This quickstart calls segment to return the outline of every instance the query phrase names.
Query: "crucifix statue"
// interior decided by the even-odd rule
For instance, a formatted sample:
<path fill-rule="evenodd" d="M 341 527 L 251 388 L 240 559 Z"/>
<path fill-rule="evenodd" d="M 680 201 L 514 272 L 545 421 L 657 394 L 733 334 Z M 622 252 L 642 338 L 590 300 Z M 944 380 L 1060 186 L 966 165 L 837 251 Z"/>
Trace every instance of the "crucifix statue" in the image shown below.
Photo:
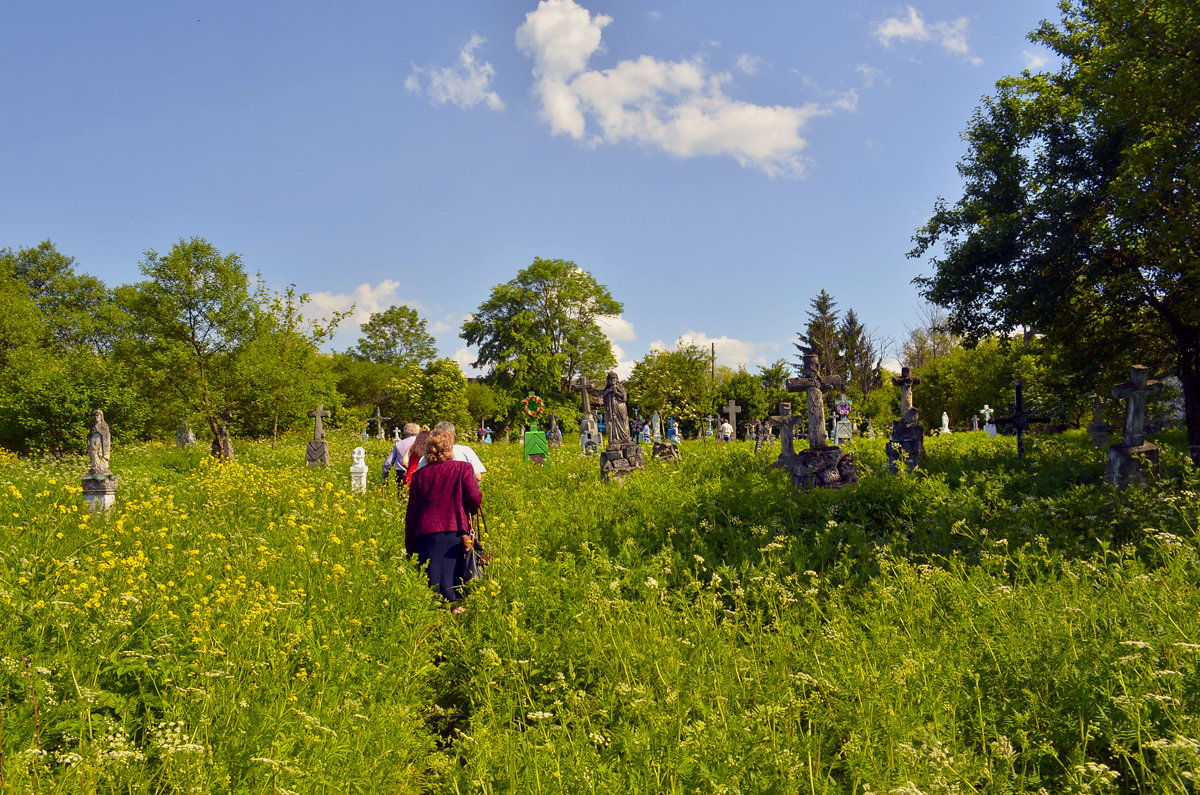
<path fill-rule="evenodd" d="M 381 416 L 380 408 L 377 404 L 375 415 L 368 418 L 368 422 L 376 422 L 376 439 L 379 440 L 385 439 L 383 422 L 393 418 Z M 309 416 L 313 416 L 310 412 Z"/>
<path fill-rule="evenodd" d="M 324 440 L 324 432 L 322 418 L 331 417 L 331 412 L 324 409 L 323 404 L 318 403 L 314 409 L 307 412 L 307 416 L 315 419 L 314 441 Z"/>
<path fill-rule="evenodd" d="M 794 424 L 802 420 L 804 415 L 793 415 L 790 403 L 782 402 L 777 405 L 777 414 L 768 417 L 768 427 L 780 427 L 780 434 L 781 448 L 780 461 L 795 458 L 793 428 Z"/>
<path fill-rule="evenodd" d="M 843 387 L 842 379 L 837 376 L 821 376 L 819 357 L 815 354 L 809 354 L 805 356 L 804 377 L 788 379 L 786 383 L 787 392 L 796 392 L 803 391 L 807 392 L 808 433 L 810 450 L 822 449 L 828 447 L 828 440 L 825 424 L 823 389 Z"/>
<path fill-rule="evenodd" d="M 903 366 L 899 377 L 892 377 L 893 385 L 901 387 L 900 407 L 901 411 L 901 422 L 909 422 L 909 412 L 913 411 L 913 386 L 921 383 L 921 377 L 912 375 L 909 367 Z"/>

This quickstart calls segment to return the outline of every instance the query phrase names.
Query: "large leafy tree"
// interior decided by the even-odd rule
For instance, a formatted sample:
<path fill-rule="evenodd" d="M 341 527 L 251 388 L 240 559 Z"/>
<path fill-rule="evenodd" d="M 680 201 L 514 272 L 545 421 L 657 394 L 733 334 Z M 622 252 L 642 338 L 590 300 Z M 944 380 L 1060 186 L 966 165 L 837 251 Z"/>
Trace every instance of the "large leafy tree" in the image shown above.
<path fill-rule="evenodd" d="M 1025 74 L 1000 81 L 972 119 L 964 135 L 969 151 L 958 167 L 966 183 L 964 194 L 952 207 L 939 199 L 929 222 L 918 231 L 913 256 L 933 255 L 934 275 L 916 280 L 926 298 L 949 309 L 951 329 L 973 340 L 1026 325 L 1044 333 L 1065 352 L 1078 372 L 1107 373 L 1136 362 L 1161 367 L 1155 355 L 1168 350 L 1183 385 L 1188 439 L 1192 460 L 1200 466 L 1200 201 L 1200 7 L 1192 0 L 1078 0 L 1062 3 L 1059 23 L 1046 22 L 1030 37 L 1060 55 L 1062 65 L 1052 74 Z"/>
<path fill-rule="evenodd" d="M 427 331 L 427 321 L 414 309 L 405 305 L 397 305 L 371 315 L 367 322 L 361 325 L 362 334 L 351 354 L 358 359 L 403 367 L 409 364 L 424 364 L 434 359 L 437 353 L 435 338 Z"/>
<path fill-rule="evenodd" d="M 489 372 L 489 381 L 513 393 L 522 393 L 531 390 L 541 395 L 562 391 L 570 380 L 581 375 L 597 378 L 616 364 L 611 345 L 597 323 L 600 318 L 620 315 L 623 307 L 593 276 L 570 261 L 536 258 L 530 266 L 520 271 L 514 279 L 493 288 L 491 294 L 462 326 L 462 336 L 469 345 L 478 347 L 476 366 Z"/>
<path fill-rule="evenodd" d="M 711 378 L 711 361 L 709 351 L 693 343 L 680 341 L 672 351 L 652 350 L 634 365 L 632 374 L 626 382 L 630 404 L 639 406 L 645 415 L 658 410 L 664 419 L 671 415 L 695 428 L 702 417 L 713 410 L 713 394 Z"/>
<path fill-rule="evenodd" d="M 254 332 L 255 313 L 246 273 L 238 254 L 223 254 L 202 237 L 179 241 L 165 256 L 149 249 L 139 266 L 147 280 L 119 292 L 119 298 L 131 317 L 131 360 L 137 361 L 148 386 L 161 394 L 172 409 L 184 415 L 201 418 L 215 435 L 223 412 L 232 409 L 236 356 Z"/>

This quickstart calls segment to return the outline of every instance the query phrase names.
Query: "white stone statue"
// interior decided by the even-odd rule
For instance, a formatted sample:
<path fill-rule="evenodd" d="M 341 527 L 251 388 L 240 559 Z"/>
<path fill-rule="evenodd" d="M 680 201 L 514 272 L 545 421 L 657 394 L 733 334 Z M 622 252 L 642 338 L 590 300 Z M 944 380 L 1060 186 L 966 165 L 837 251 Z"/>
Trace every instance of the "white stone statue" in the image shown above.
<path fill-rule="evenodd" d="M 949 426 L 949 420 L 948 413 L 944 411 L 942 414 L 942 425 L 940 429 L 940 434 L 949 434 L 952 432 Z"/>
<path fill-rule="evenodd" d="M 359 446 L 352 451 L 353 462 L 350 468 L 351 478 L 351 491 L 356 494 L 365 493 L 367 489 L 367 480 L 368 468 L 365 462 L 366 451 L 363 447 Z"/>
<path fill-rule="evenodd" d="M 986 402 L 980 413 L 984 416 L 985 422 L 983 430 L 992 438 L 997 438 L 997 430 L 996 426 L 992 421 L 992 416 L 995 410 L 990 408 Z"/>

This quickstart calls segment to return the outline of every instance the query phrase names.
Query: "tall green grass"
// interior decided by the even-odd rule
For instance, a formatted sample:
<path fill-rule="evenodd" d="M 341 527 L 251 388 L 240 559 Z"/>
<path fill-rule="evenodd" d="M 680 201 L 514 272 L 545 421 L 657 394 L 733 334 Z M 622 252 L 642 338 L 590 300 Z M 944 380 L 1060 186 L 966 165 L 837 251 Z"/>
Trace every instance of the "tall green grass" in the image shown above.
<path fill-rule="evenodd" d="M 0 461 L 0 673 L 4 787 L 20 791 L 176 792 L 1017 792 L 1194 791 L 1200 751 L 1200 614 L 1197 480 L 1172 437 L 1164 438 L 1164 480 L 1122 493 L 1101 483 L 1104 456 L 1080 435 L 1036 439 L 1030 457 L 1017 462 L 1013 441 L 969 433 L 930 439 L 926 464 L 914 475 L 888 476 L 882 441 L 854 442 L 863 477 L 856 489 L 798 494 L 746 444 L 687 443 L 679 466 L 655 461 L 620 484 L 600 482 L 598 461 L 564 447 L 545 469 L 524 465 L 517 445 L 481 446 L 489 545 L 499 555 L 458 616 L 448 613 L 403 554 L 403 503 L 391 488 L 348 494 L 351 436 L 331 434 L 331 470 L 303 469 L 303 439 L 240 447 L 236 466 L 213 465 L 202 452 L 155 445 L 117 451 L 118 507 L 87 519 L 77 510 L 83 461 Z M 368 442 L 374 482 L 386 443 Z"/>

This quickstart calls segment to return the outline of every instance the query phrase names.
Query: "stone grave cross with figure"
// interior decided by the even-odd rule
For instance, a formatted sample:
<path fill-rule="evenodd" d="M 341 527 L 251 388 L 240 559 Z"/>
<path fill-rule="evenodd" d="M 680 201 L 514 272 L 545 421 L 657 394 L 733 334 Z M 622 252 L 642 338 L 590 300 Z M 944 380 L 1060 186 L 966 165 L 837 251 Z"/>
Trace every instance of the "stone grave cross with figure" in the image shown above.
<path fill-rule="evenodd" d="M 582 393 L 582 401 L 581 414 L 586 415 L 591 413 L 590 393 L 597 385 L 589 380 L 586 376 L 581 376 L 578 382 L 570 385 L 570 391 Z"/>
<path fill-rule="evenodd" d="M 385 437 L 384 426 L 384 421 L 391 420 L 391 417 L 381 416 L 380 406 L 376 406 L 376 411 L 374 416 L 368 418 L 367 423 L 374 422 L 376 423 L 376 433 L 375 438 L 382 441 Z M 311 412 L 308 416 L 312 416 Z"/>
<path fill-rule="evenodd" d="M 887 449 L 889 469 L 892 473 L 898 473 L 901 461 L 910 473 L 924 460 L 925 452 L 923 441 L 924 429 L 918 421 L 918 413 L 913 404 L 913 386 L 921 383 L 921 378 L 911 374 L 911 369 L 906 366 L 901 368 L 900 376 L 892 378 L 892 384 L 901 388 L 900 403 L 901 416 L 899 420 L 892 423 L 891 434 Z"/>
<path fill-rule="evenodd" d="M 325 410 L 323 404 L 318 403 L 314 409 L 307 412 L 307 416 L 315 419 L 314 438 L 308 444 L 306 450 L 306 463 L 310 468 L 319 466 L 323 467 L 329 464 L 328 446 L 324 436 L 323 418 L 331 417 L 331 412 Z"/>
<path fill-rule="evenodd" d="M 821 376 L 819 369 L 819 357 L 815 354 L 810 354 L 805 357 L 805 377 L 788 379 L 786 383 L 786 391 L 791 392 L 805 391 L 807 395 L 808 433 L 810 449 L 821 449 L 827 446 L 828 440 L 825 423 L 823 389 L 838 388 L 844 386 L 840 376 Z"/>

